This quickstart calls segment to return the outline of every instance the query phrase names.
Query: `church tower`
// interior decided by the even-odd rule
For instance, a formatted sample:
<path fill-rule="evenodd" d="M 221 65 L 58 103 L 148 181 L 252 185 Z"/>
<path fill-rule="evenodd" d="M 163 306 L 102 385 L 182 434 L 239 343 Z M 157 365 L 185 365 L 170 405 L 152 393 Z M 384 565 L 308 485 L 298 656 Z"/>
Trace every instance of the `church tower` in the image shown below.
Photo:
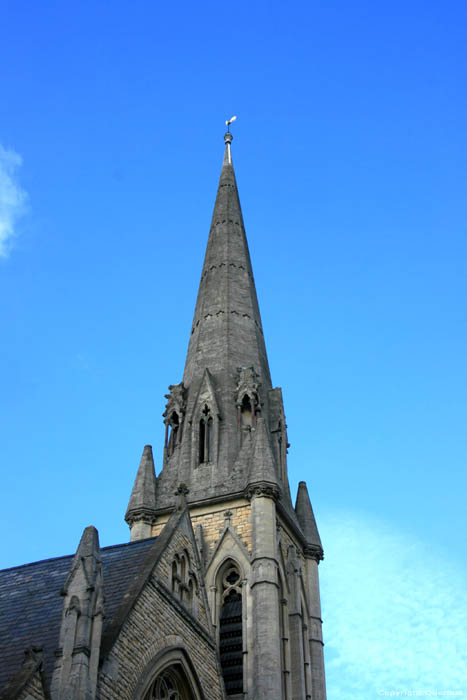
<path fill-rule="evenodd" d="M 287 474 L 287 432 L 281 389 L 272 386 L 256 291 L 231 154 L 232 134 L 225 134 L 225 152 L 194 315 L 182 382 L 170 386 L 163 418 L 166 427 L 161 469 L 156 480 L 151 446 L 145 446 L 125 518 L 131 528 L 131 541 L 161 534 L 181 495 L 186 499 L 203 567 L 212 621 L 216 636 L 227 698 L 255 700 L 326 700 L 318 571 L 323 552 L 305 481 L 300 482 L 295 507 L 292 503 Z"/>

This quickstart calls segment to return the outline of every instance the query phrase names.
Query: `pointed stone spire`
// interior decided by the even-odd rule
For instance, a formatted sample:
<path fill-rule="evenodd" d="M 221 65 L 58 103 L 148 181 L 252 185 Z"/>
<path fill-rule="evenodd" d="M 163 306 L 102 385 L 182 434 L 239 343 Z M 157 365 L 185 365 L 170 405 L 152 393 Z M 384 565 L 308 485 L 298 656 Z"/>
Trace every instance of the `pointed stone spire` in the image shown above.
<path fill-rule="evenodd" d="M 63 588 L 63 594 L 68 595 L 75 582 L 78 568 L 83 567 L 85 579 L 89 585 L 93 585 L 93 581 L 101 562 L 99 541 L 97 529 L 93 526 L 89 526 L 84 530 Z"/>
<path fill-rule="evenodd" d="M 262 326 L 238 191 L 231 155 L 232 134 L 228 133 L 224 135 L 225 143 L 225 152 L 202 273 L 187 356 L 183 382 L 186 387 L 200 380 L 206 366 L 215 376 L 220 372 L 226 372 L 233 378 L 239 367 L 253 365 L 259 374 L 266 389 L 271 387 L 270 373 L 262 331 Z"/>
<path fill-rule="evenodd" d="M 260 490 L 277 499 L 280 493 L 279 484 L 276 472 L 275 462 L 265 424 L 262 417 L 258 416 L 252 440 L 252 448 L 250 468 L 248 482 L 248 488 L 250 495 L 256 490 Z"/>
<path fill-rule="evenodd" d="M 306 539 L 309 551 L 307 553 L 316 558 L 323 559 L 323 550 L 320 538 L 307 489 L 306 482 L 300 480 L 298 489 L 295 510 L 299 522 Z"/>
<path fill-rule="evenodd" d="M 145 445 L 126 513 L 125 518 L 131 529 L 131 541 L 150 537 L 152 533 L 152 525 L 154 518 L 156 506 L 156 481 L 152 448 L 150 445 Z"/>
<path fill-rule="evenodd" d="M 285 460 L 281 454 L 276 457 L 281 460 L 280 468 L 276 463 L 267 434 L 274 423 L 276 430 L 282 413 L 276 396 L 271 400 L 272 386 L 258 302 L 231 153 L 232 134 L 224 135 L 225 151 L 191 330 L 183 379 L 183 406 L 179 409 L 171 395 L 164 416 L 175 414 L 178 427 L 176 449 L 166 449 L 163 468 L 157 479 L 158 511 L 174 506 L 174 491 L 180 482 L 186 483 L 190 491 L 188 499 L 189 504 L 224 495 L 243 492 L 249 483 L 250 455 L 245 437 L 248 426 L 254 428 L 257 417 L 262 417 L 260 441 L 264 431 L 270 465 L 266 468 L 269 483 L 277 470 L 273 483 L 282 485 L 287 479 Z M 275 443 L 273 452 L 279 452 Z M 282 491 L 287 495 L 287 486 Z"/>
<path fill-rule="evenodd" d="M 60 631 L 60 647 L 52 681 L 52 696 L 58 700 L 94 700 L 97 686 L 97 676 L 104 611 L 103 577 L 98 534 L 97 529 L 91 526 L 85 529 L 74 557 L 62 591 L 64 598 L 62 620 Z"/>

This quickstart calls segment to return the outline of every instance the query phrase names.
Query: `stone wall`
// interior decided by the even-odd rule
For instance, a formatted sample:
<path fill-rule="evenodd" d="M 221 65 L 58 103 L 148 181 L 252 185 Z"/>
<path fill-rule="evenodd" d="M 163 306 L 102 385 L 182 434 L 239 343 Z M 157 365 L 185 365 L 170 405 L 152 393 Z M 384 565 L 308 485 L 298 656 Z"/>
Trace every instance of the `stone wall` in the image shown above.
<path fill-rule="evenodd" d="M 156 674 L 156 667 L 165 653 L 174 654 L 178 649 L 183 657 L 188 656 L 187 665 L 198 679 L 204 700 L 220 700 L 224 697 L 216 647 L 208 614 L 206 595 L 202 583 L 202 576 L 188 519 L 182 518 L 166 545 L 144 587 L 126 618 L 99 674 L 97 697 L 101 700 L 140 700 Z M 188 553 L 190 561 L 186 576 L 195 574 L 198 585 L 194 595 L 196 599 L 192 604 L 189 600 L 182 601 L 178 593 L 172 591 L 172 566 L 175 556 Z"/>
<path fill-rule="evenodd" d="M 149 580 L 124 624 L 116 641 L 99 675 L 98 690 L 98 698 L 105 700 L 135 700 L 138 696 L 141 680 L 150 665 L 165 651 L 175 648 L 184 648 L 191 660 L 206 700 L 219 700 L 223 699 L 215 645 L 213 640 L 204 627 L 199 624 L 172 595 L 166 586 L 160 582 L 158 576 L 153 574 Z M 148 675 L 148 683 L 152 679 Z"/>
<path fill-rule="evenodd" d="M 174 534 L 156 566 L 155 575 L 159 581 L 163 583 L 168 589 L 170 588 L 171 574 L 171 567 L 176 553 L 180 553 L 185 550 L 189 553 L 192 567 L 197 575 L 198 582 L 202 581 L 202 573 L 197 570 L 197 560 L 193 550 L 191 538 L 179 528 Z M 209 618 L 205 598 L 201 589 L 199 589 L 196 594 L 197 599 L 196 604 L 193 608 L 198 621 L 208 633 L 210 633 Z"/>
<path fill-rule="evenodd" d="M 198 524 L 202 524 L 203 538 L 203 542 L 206 549 L 207 558 L 211 554 L 224 529 L 226 521 L 225 512 L 231 512 L 230 520 L 231 525 L 247 549 L 251 553 L 252 544 L 251 533 L 251 508 L 249 502 L 242 502 L 237 500 L 233 502 L 225 502 L 201 509 L 192 508 L 190 515 L 193 528 L 195 532 Z M 159 535 L 162 531 L 169 517 L 161 518 L 162 519 L 153 527 L 152 536 Z"/>
<path fill-rule="evenodd" d="M 302 548 L 299 542 L 292 534 L 282 521 L 278 517 L 278 527 L 280 540 L 282 548 L 283 555 L 286 561 L 287 560 L 288 550 L 291 545 L 295 546 L 296 550 L 297 558 L 302 566 L 306 565 L 305 564 L 305 559 Z"/>

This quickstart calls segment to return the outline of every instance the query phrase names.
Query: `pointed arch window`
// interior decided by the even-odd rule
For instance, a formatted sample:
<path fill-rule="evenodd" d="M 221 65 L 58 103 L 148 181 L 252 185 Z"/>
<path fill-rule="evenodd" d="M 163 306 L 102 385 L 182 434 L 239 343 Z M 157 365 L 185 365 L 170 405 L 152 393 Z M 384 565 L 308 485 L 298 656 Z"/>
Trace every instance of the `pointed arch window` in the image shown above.
<path fill-rule="evenodd" d="M 175 448 L 178 443 L 178 437 L 180 426 L 179 416 L 176 411 L 173 411 L 170 417 L 168 425 L 167 455 L 170 457 L 173 453 Z"/>
<path fill-rule="evenodd" d="M 212 460 L 212 443 L 213 421 L 210 408 L 209 408 L 206 403 L 202 411 L 199 426 L 199 463 L 201 464 L 209 462 Z"/>
<path fill-rule="evenodd" d="M 166 428 L 164 456 L 165 461 L 168 462 L 170 458 L 173 454 L 177 445 L 179 445 L 181 438 L 181 421 L 178 412 L 173 410 L 165 420 Z"/>
<path fill-rule="evenodd" d="M 179 558 L 177 554 L 176 557 L 172 563 L 171 578 L 171 585 L 172 591 L 178 595 L 179 590 L 179 586 L 181 582 L 179 571 Z"/>
<path fill-rule="evenodd" d="M 173 664 L 165 669 L 155 678 L 148 691 L 144 696 L 144 700 L 195 700 L 195 696 L 192 691 L 187 678 L 180 664 Z"/>
<path fill-rule="evenodd" d="M 241 419 L 241 426 L 248 429 L 252 427 L 254 422 L 254 417 L 252 405 L 249 395 L 245 394 L 243 397 L 240 409 Z"/>
<path fill-rule="evenodd" d="M 221 667 L 227 696 L 243 693 L 243 620 L 242 583 L 240 571 L 237 565 L 231 559 L 222 569 L 220 575 L 221 599 L 219 619 L 219 639 Z"/>

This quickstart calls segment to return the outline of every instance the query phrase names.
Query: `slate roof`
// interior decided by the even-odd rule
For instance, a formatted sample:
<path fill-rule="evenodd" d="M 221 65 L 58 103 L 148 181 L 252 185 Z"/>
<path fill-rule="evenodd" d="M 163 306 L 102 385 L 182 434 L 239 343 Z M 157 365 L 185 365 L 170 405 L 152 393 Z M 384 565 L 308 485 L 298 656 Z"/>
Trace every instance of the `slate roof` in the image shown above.
<path fill-rule="evenodd" d="M 24 657 L 24 650 L 31 645 L 44 647 L 44 668 L 46 679 L 50 682 L 55 659 L 54 652 L 57 647 L 61 620 L 63 599 L 60 593 L 65 582 L 74 554 L 64 557 L 49 559 L 0 571 L 0 693 L 11 676 L 19 670 Z M 105 596 L 105 612 L 104 631 L 109 625 L 122 600 L 123 596 L 149 551 L 156 538 L 151 538 L 143 540 L 101 548 Z"/>

